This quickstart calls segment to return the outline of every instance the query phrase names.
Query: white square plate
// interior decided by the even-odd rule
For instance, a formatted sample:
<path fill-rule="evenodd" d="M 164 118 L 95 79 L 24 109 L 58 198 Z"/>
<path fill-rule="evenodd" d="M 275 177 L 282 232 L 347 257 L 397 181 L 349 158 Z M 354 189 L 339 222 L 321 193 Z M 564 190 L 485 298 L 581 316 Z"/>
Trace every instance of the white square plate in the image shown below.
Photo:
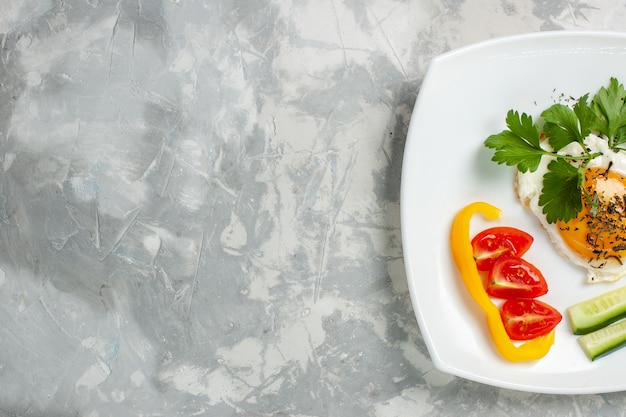
<path fill-rule="evenodd" d="M 490 162 L 492 152 L 482 145 L 487 137 L 504 129 L 507 110 L 513 109 L 530 114 L 536 120 L 541 112 L 553 103 L 595 92 L 602 86 L 607 86 L 611 76 L 626 84 L 626 34 L 615 33 L 562 31 L 537 33 L 492 40 L 449 52 L 432 60 L 420 89 L 408 132 L 403 163 L 401 201 L 403 244 L 408 281 L 415 313 L 435 366 L 440 370 L 469 379 L 501 387 L 533 392 L 556 393 L 596 393 L 626 390 L 626 348 L 591 363 L 584 354 L 571 330 L 565 311 L 568 306 L 622 285 L 626 282 L 587 284 L 585 271 L 566 262 L 553 248 L 537 220 L 517 202 L 513 188 L 513 169 Z M 502 359 L 493 347 L 482 312 L 469 297 L 452 260 L 449 248 L 449 230 L 453 218 L 459 209 L 473 201 L 486 201 L 502 209 L 504 215 L 500 221 L 489 223 L 477 217 L 472 224 L 472 234 L 491 225 L 508 225 L 527 231 L 535 237 L 535 242 L 525 257 L 542 271 L 549 284 L 549 293 L 541 298 L 561 311 L 564 318 L 557 328 L 555 344 L 545 358 L 531 363 L 512 363 Z"/>

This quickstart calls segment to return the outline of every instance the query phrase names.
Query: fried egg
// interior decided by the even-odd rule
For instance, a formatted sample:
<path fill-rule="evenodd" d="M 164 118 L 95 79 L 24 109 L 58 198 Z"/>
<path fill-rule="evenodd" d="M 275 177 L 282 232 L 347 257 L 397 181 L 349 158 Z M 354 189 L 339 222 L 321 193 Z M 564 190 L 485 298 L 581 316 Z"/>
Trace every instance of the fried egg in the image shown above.
<path fill-rule="evenodd" d="M 614 281 L 626 276 L 626 151 L 616 152 L 610 149 L 605 139 L 592 134 L 584 140 L 586 148 L 593 153 L 598 152 L 602 154 L 591 161 L 586 168 L 584 187 L 597 205 L 593 208 L 581 193 L 583 208 L 578 217 L 567 222 L 548 223 L 538 202 L 543 184 L 543 177 L 547 170 L 547 166 L 553 158 L 543 157 L 539 167 L 535 172 L 517 173 L 515 187 L 520 202 L 535 215 L 548 234 L 557 251 L 569 261 L 586 269 L 588 282 Z M 583 154 L 579 143 L 572 143 L 558 152 L 573 155 Z"/>

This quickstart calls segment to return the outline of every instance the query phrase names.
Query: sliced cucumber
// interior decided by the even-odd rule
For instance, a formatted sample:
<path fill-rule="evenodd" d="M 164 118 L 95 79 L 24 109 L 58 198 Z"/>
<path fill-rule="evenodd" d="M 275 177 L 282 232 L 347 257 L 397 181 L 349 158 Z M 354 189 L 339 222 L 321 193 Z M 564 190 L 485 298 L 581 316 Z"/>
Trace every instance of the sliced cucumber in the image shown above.
<path fill-rule="evenodd" d="M 593 360 L 606 355 L 616 350 L 626 346 L 626 320 L 624 320 L 579 337 L 578 340 L 582 348 L 588 357 Z"/>
<path fill-rule="evenodd" d="M 618 320 L 626 316 L 626 286 L 610 291 L 567 308 L 573 333 L 579 335 L 590 333 Z"/>

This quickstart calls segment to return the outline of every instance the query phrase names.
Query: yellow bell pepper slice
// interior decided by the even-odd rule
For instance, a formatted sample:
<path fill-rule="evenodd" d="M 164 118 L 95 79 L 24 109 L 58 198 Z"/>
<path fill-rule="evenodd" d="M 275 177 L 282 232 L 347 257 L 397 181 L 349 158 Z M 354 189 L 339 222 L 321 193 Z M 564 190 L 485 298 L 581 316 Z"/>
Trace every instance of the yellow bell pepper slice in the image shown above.
<path fill-rule="evenodd" d="M 483 281 L 476 267 L 470 237 L 470 220 L 474 214 L 479 213 L 489 220 L 494 220 L 501 217 L 501 209 L 484 202 L 476 202 L 470 204 L 459 211 L 453 221 L 450 238 L 452 254 L 455 262 L 470 295 L 486 314 L 488 327 L 495 346 L 502 357 L 513 362 L 536 360 L 546 356 L 554 342 L 554 330 L 547 334 L 517 345 L 510 339 L 504 327 L 498 307 L 493 303 L 484 288 Z"/>

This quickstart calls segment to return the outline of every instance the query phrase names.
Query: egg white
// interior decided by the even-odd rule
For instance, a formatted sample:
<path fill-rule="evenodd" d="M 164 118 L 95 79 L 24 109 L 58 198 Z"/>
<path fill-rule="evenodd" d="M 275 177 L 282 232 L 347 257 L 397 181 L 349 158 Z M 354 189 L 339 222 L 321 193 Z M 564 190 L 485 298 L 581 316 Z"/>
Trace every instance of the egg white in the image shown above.
<path fill-rule="evenodd" d="M 543 184 L 543 177 L 547 170 L 547 166 L 554 158 L 544 156 L 537 170 L 533 172 L 517 173 L 515 184 L 516 192 L 521 203 L 535 215 L 548 234 L 557 251 L 569 261 L 585 269 L 586 269 L 588 282 L 615 281 L 626 276 L 626 259 L 621 264 L 617 262 L 611 262 L 601 267 L 597 267 L 573 253 L 561 236 L 555 224 L 548 223 L 538 202 Z M 602 154 L 591 161 L 587 167 L 591 168 L 610 167 L 611 170 L 626 177 L 626 151 L 615 152 L 609 149 L 608 143 L 604 138 L 591 134 L 584 141 L 586 147 L 592 152 L 601 152 Z M 579 143 L 572 143 L 559 151 L 559 153 L 573 155 L 582 154 L 582 149 Z"/>

